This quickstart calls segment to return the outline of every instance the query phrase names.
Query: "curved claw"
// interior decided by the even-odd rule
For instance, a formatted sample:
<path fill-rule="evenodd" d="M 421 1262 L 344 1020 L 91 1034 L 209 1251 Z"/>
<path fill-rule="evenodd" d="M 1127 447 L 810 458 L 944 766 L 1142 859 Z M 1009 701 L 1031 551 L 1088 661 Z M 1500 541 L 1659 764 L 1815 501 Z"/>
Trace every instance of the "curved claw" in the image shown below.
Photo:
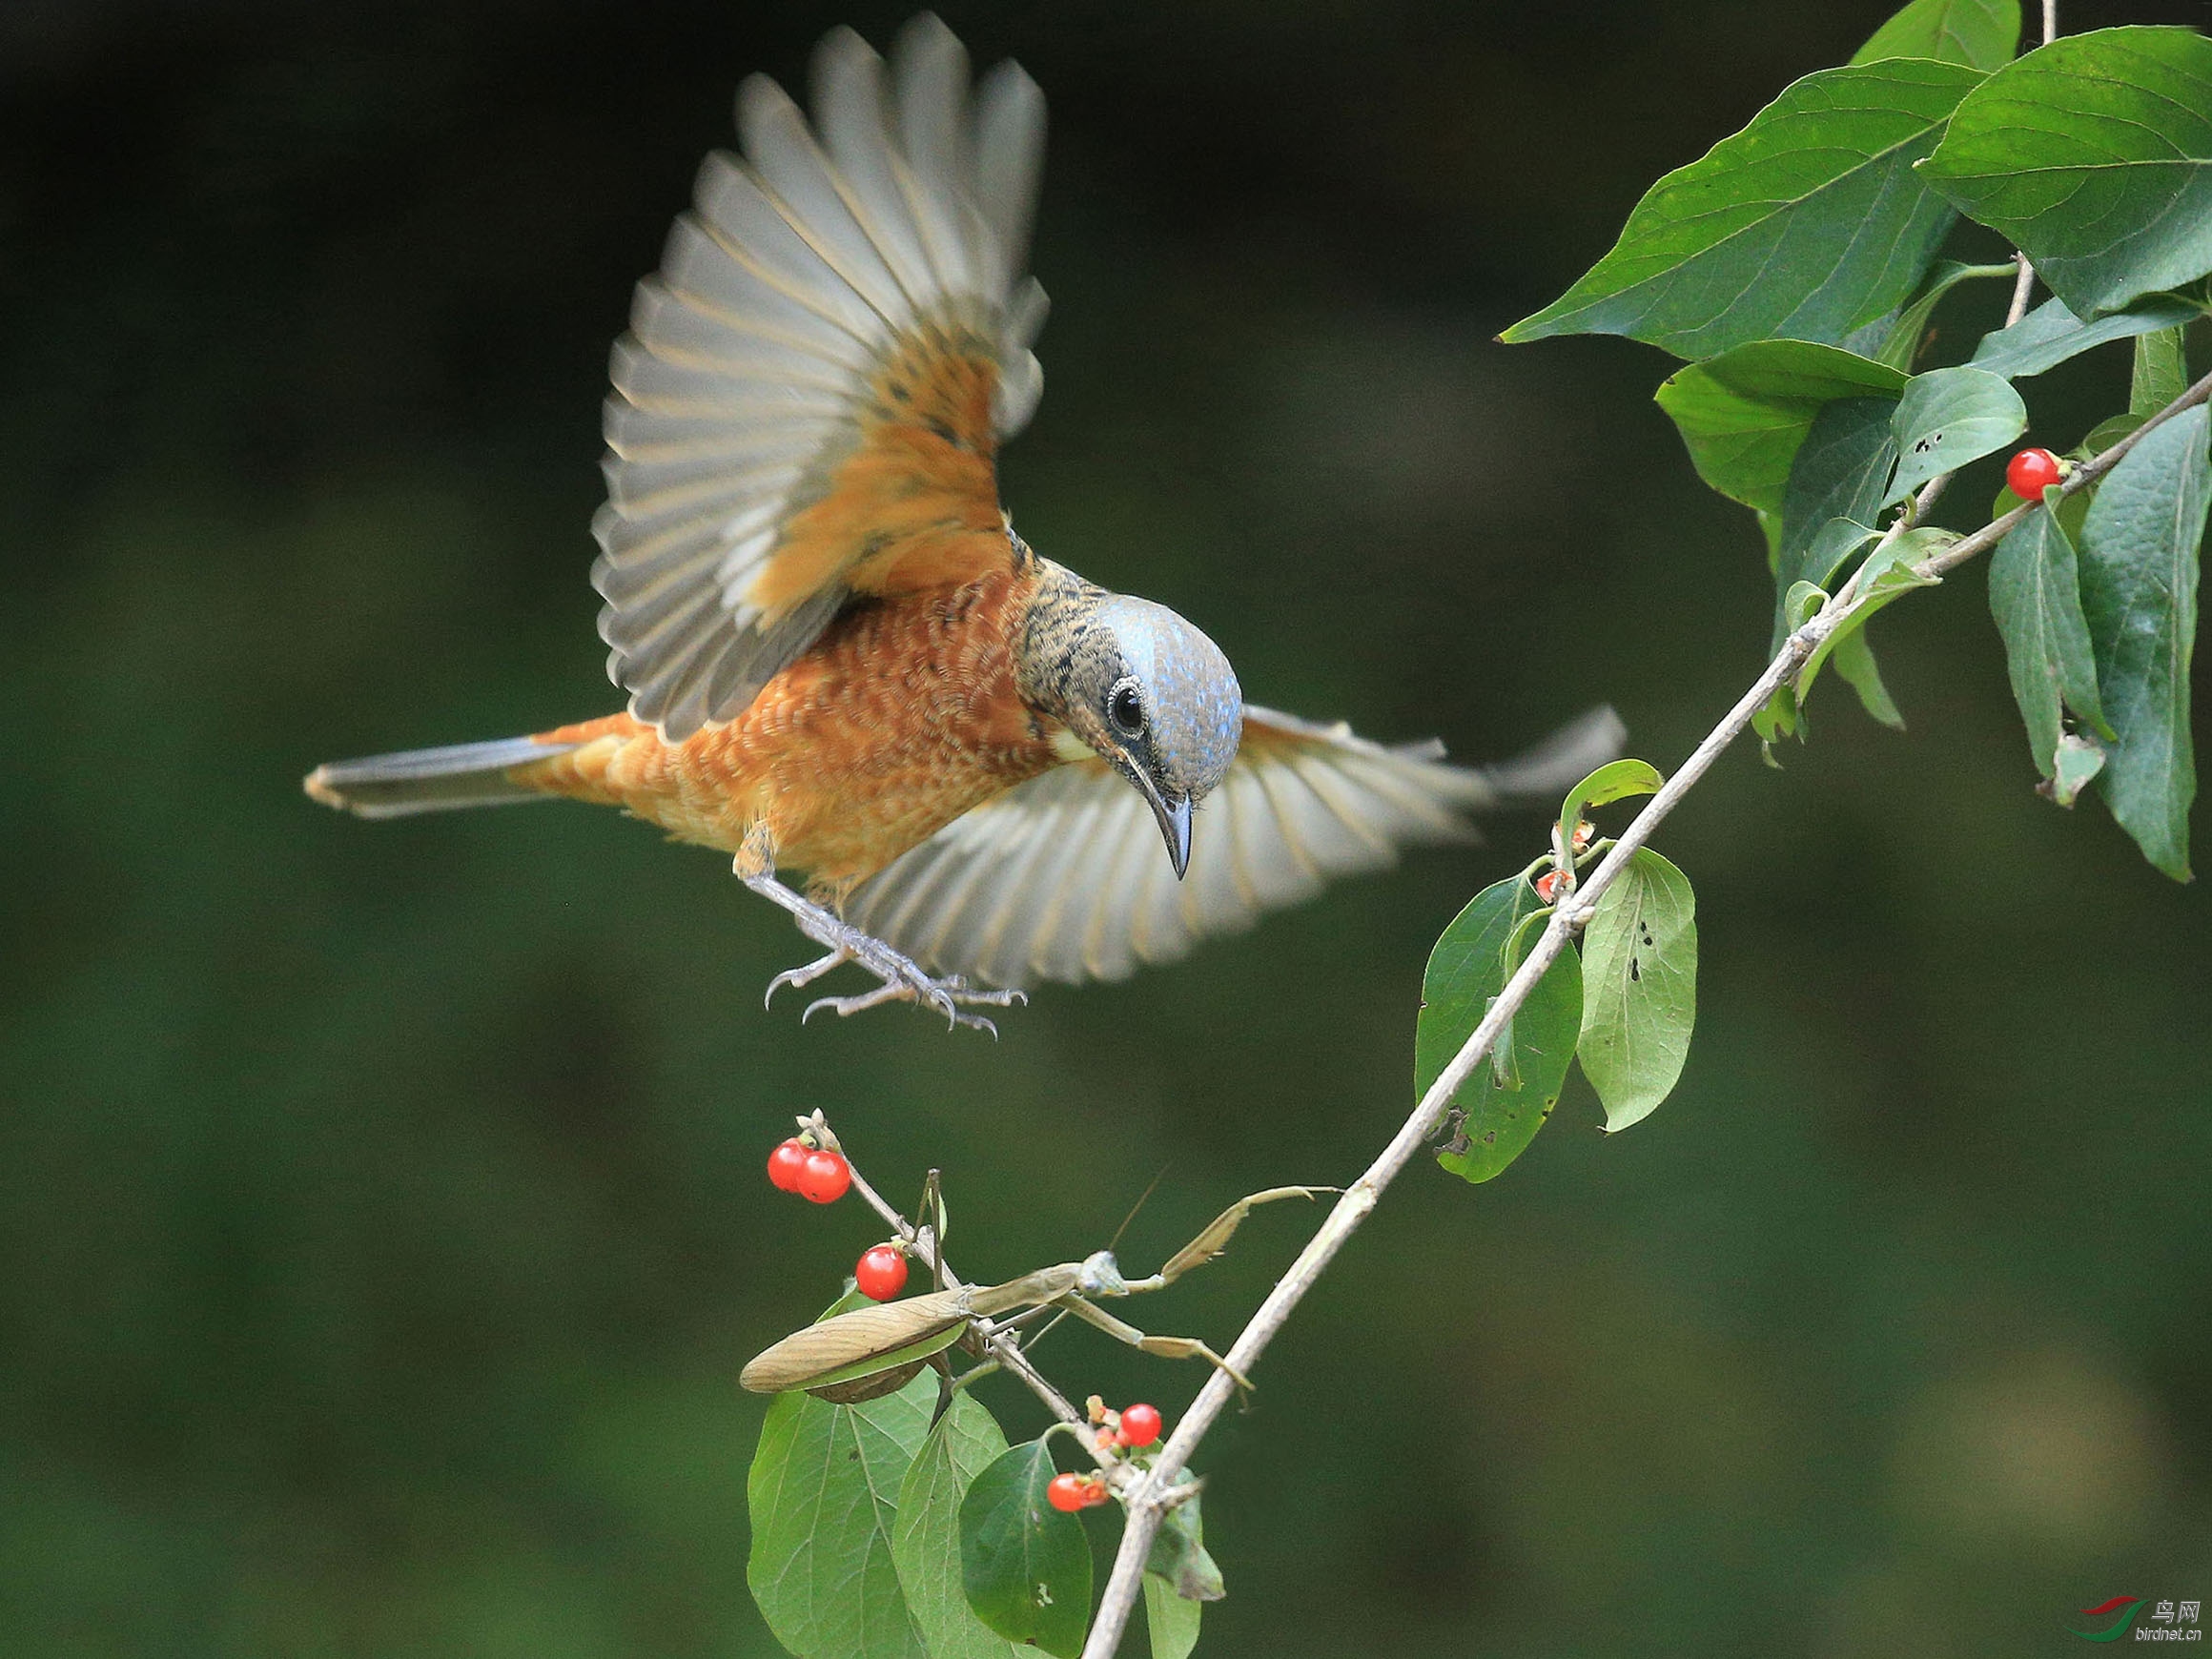
<path fill-rule="evenodd" d="M 802 987 L 849 962 L 861 967 L 880 981 L 876 989 L 856 995 L 818 997 L 802 1012 L 802 1024 L 826 1007 L 843 1018 L 889 1001 L 907 1001 L 945 1015 L 950 1031 L 967 1025 L 998 1036 L 993 1021 L 964 1010 L 963 1003 L 1006 1007 L 1027 1004 L 1026 994 L 1015 989 L 979 992 L 962 975 L 934 976 L 901 952 L 849 924 L 816 903 L 789 889 L 768 871 L 744 875 L 747 885 L 789 911 L 805 935 L 829 949 L 829 953 L 812 962 L 776 974 L 766 989 L 764 1007 L 771 1005 L 775 993 L 786 986 Z"/>
<path fill-rule="evenodd" d="M 778 973 L 771 978 L 764 997 L 764 1008 L 769 1007 L 777 991 L 787 986 L 803 987 L 847 962 L 854 959 L 853 952 L 839 945 L 818 960 Z"/>

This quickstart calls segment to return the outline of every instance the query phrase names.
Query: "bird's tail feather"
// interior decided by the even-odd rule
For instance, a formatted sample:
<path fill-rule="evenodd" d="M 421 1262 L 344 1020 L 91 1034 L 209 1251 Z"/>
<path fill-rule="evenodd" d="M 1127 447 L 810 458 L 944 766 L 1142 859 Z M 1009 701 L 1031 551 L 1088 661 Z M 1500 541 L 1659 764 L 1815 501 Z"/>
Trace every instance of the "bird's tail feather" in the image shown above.
<path fill-rule="evenodd" d="M 323 804 L 373 819 L 456 809 L 551 798 L 511 775 L 516 768 L 562 755 L 582 746 L 574 743 L 544 743 L 529 736 L 330 762 L 316 768 L 303 782 L 306 793 Z"/>
<path fill-rule="evenodd" d="M 1627 729 L 1611 707 L 1603 705 L 1581 715 L 1521 754 L 1484 768 L 1484 775 L 1504 801 L 1534 801 L 1543 805 L 1597 768 L 1620 755 Z"/>

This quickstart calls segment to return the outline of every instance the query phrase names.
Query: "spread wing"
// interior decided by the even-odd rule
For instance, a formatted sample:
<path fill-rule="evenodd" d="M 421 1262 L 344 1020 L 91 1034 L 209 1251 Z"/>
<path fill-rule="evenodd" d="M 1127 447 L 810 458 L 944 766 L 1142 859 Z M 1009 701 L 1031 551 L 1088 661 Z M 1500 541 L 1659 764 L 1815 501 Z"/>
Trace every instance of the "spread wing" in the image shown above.
<path fill-rule="evenodd" d="M 1474 839 L 1469 814 L 1526 799 L 1546 802 L 1618 751 L 1624 729 L 1610 708 L 1592 710 L 1523 757 L 1484 769 L 1446 765 L 1438 743 L 1385 748 L 1354 736 L 1344 725 L 1321 726 L 1247 705 L 1239 754 L 1224 781 L 1200 806 L 1187 878 L 1177 882 L 1150 810 L 1140 794 L 1099 761 L 1063 765 L 973 810 L 856 888 L 846 907 L 847 919 L 936 969 L 995 985 L 1126 977 L 1137 965 L 1178 960 L 1206 935 L 1245 930 L 1264 912 L 1307 899 L 1329 878 L 1388 867 L 1402 846 Z"/>
<path fill-rule="evenodd" d="M 1000 64 L 972 93 L 966 51 L 939 20 L 925 13 L 901 31 L 891 70 L 850 30 L 830 33 L 815 57 L 815 130 L 773 81 L 756 75 L 740 90 L 736 113 L 746 155 L 711 154 L 699 174 L 693 209 L 675 222 L 659 274 L 639 286 L 628 334 L 614 348 L 605 417 L 607 501 L 593 525 L 603 552 L 593 567 L 611 677 L 630 693 L 629 710 L 676 740 L 744 710 L 766 682 L 811 644 L 849 598 L 966 581 L 1011 555 L 995 490 L 995 444 L 1026 423 L 1042 387 L 1031 344 L 1045 314 L 1043 291 L 1021 275 L 1044 138 L 1042 93 L 1015 65 Z"/>

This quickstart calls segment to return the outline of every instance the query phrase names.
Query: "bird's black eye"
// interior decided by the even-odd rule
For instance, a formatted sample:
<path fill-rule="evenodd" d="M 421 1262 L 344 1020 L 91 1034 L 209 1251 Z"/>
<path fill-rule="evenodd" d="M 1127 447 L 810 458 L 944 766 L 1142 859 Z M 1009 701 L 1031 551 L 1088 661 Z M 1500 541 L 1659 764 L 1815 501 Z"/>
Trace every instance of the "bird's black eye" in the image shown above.
<path fill-rule="evenodd" d="M 1136 735 L 1141 732 L 1143 725 L 1143 712 L 1140 699 L 1135 685 L 1125 682 L 1114 689 L 1109 699 L 1108 707 L 1109 717 L 1116 727 L 1127 734 Z"/>

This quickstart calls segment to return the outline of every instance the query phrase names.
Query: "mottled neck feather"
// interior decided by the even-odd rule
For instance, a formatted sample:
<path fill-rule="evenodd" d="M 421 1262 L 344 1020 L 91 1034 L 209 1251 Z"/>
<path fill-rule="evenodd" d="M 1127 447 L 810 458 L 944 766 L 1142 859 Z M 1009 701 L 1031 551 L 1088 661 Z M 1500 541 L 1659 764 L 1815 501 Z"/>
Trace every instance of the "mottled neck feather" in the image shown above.
<path fill-rule="evenodd" d="M 1081 730 L 1089 724 L 1089 710 L 1076 687 L 1097 683 L 1102 673 L 1111 671 L 1108 659 L 1117 659 L 1118 647 L 1112 630 L 1099 624 L 1099 607 L 1111 595 L 1055 562 L 1037 557 L 1038 582 L 1015 652 L 1016 686 L 1027 706 L 1040 714 Z"/>

